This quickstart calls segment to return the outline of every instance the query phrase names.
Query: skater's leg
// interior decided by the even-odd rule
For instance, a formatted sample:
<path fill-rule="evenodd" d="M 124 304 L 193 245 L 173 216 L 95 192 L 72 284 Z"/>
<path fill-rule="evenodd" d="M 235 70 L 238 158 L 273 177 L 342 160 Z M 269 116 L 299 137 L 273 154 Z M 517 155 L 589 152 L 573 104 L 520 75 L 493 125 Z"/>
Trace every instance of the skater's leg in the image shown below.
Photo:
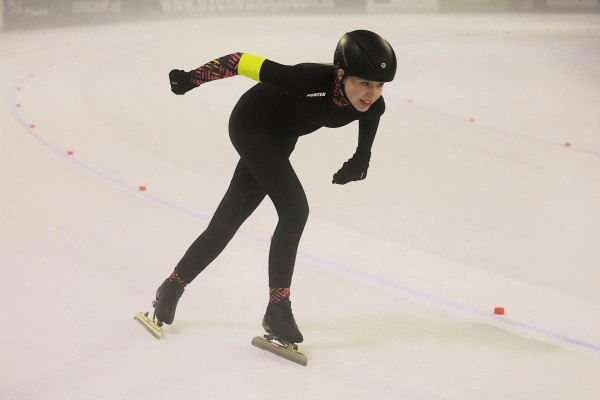
<path fill-rule="evenodd" d="M 265 196 L 265 192 L 257 183 L 242 160 L 239 161 L 234 174 L 230 186 L 206 229 L 189 248 L 176 267 L 175 271 L 179 278 L 188 284 L 211 263 L 223 250 L 243 223 L 259 205 Z"/>
<path fill-rule="evenodd" d="M 266 195 L 250 174 L 241 160 L 237 166 L 229 187 L 206 230 L 202 233 L 190 247 L 180 261 L 170 277 L 166 279 L 156 292 L 155 313 L 159 321 L 169 324 L 173 322 L 178 301 L 184 291 L 185 286 L 189 283 L 213 261 L 222 251 L 229 242 L 241 225 L 260 203 Z"/>
<path fill-rule="evenodd" d="M 232 140 L 251 174 L 271 199 L 277 211 L 279 220 L 271 241 L 269 260 L 269 273 L 270 301 L 262 323 L 266 331 L 284 341 L 295 343 L 303 342 L 303 338 L 292 313 L 289 293 L 298 246 L 309 212 L 306 196 L 297 176 L 290 163 L 289 156 L 295 144 L 295 139 L 280 139 L 276 136 L 252 132 L 252 134 L 238 135 L 232 134 Z"/>
<path fill-rule="evenodd" d="M 269 285 L 273 288 L 290 288 L 298 246 L 302 234 L 309 214 L 307 198 L 300 182 L 289 160 L 289 156 L 295 145 L 296 138 L 283 138 L 275 136 L 271 133 L 247 132 L 243 134 L 232 134 L 232 140 L 242 159 L 252 176 L 272 201 L 278 214 L 278 223 L 272 237 L 269 258 Z"/>

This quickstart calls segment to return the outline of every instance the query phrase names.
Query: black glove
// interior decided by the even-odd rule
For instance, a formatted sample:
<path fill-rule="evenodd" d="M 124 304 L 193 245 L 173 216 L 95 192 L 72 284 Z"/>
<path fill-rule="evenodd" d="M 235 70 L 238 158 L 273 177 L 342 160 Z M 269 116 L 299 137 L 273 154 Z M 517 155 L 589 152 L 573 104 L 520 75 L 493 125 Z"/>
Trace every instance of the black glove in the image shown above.
<path fill-rule="evenodd" d="M 370 152 L 359 152 L 357 148 L 356 153 L 348 161 L 344 163 L 342 167 L 338 172 L 334 174 L 332 183 L 337 184 L 345 184 L 351 181 L 358 181 L 366 178 L 371 154 Z"/>
<path fill-rule="evenodd" d="M 178 95 L 182 95 L 192 89 L 196 87 L 191 80 L 191 73 L 180 70 L 172 70 L 169 74 L 170 83 L 172 92 Z"/>

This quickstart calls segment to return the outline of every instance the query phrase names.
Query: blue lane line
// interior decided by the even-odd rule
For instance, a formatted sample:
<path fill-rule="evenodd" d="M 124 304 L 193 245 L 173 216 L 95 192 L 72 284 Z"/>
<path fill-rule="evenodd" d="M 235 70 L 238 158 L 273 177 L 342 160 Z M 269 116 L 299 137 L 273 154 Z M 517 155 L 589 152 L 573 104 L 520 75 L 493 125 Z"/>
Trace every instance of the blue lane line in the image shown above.
<path fill-rule="evenodd" d="M 478 122 L 470 123 L 468 124 L 473 124 L 490 134 L 516 138 L 545 144 L 555 146 L 564 147 L 564 143 L 560 143 L 521 133 L 514 132 L 507 129 L 484 124 Z M 434 115 L 457 121 L 467 121 L 467 118 L 462 117 L 455 115 L 446 113 L 432 107 L 421 104 L 415 102 L 411 102 L 409 107 L 413 107 Z M 396 91 L 391 90 L 386 93 L 385 98 L 400 103 L 405 104 L 407 103 L 407 99 L 398 94 Z M 577 147 L 569 147 L 569 151 L 576 151 L 598 156 L 600 152 Z"/>
<path fill-rule="evenodd" d="M 367 272 L 365 268 L 351 266 L 307 252 L 299 251 L 298 258 L 324 269 L 334 271 L 343 275 L 405 295 L 462 311 L 479 317 L 488 319 L 492 318 L 488 311 L 483 311 L 472 306 L 426 292 L 418 290 Z M 29 123 L 22 118 L 16 110 L 17 98 L 17 88 L 31 76 L 29 74 L 17 82 L 10 95 L 10 107 L 13 111 L 13 115 L 22 127 L 24 131 L 39 143 L 46 148 L 91 174 L 107 182 L 128 192 L 134 193 L 141 197 L 154 203 L 189 217 L 208 223 L 211 220 L 209 216 L 181 206 L 147 192 L 140 194 L 138 187 L 119 180 L 84 162 L 68 155 L 65 150 L 58 147 L 46 139 L 34 129 L 30 128 Z M 509 319 L 505 317 L 493 319 L 498 321 L 550 338 L 600 353 L 600 345 L 567 336 L 544 329 Z M 242 229 L 236 234 L 266 247 L 270 246 L 269 241 L 261 235 Z"/>
<path fill-rule="evenodd" d="M 398 282 L 385 279 L 380 276 L 368 273 L 366 268 L 358 268 L 353 266 L 345 265 L 334 260 L 328 259 L 304 252 L 299 252 L 299 258 L 325 269 L 333 271 L 349 277 L 399 293 L 440 305 L 455 309 L 484 318 L 498 322 L 504 323 L 535 333 L 539 335 L 552 338 L 564 342 L 589 349 L 600 353 L 600 345 L 564 335 L 531 325 L 512 320 L 504 316 L 498 317 L 491 315 L 489 311 L 483 311 L 473 306 L 427 292 L 403 285 Z"/>

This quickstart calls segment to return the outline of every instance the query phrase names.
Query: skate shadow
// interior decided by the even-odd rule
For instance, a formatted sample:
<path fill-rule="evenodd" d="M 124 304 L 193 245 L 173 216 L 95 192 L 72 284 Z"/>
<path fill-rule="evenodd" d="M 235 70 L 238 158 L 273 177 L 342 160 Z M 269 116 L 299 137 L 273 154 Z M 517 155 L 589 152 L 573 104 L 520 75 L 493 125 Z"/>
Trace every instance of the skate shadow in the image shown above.
<path fill-rule="evenodd" d="M 173 324 L 168 326 L 168 330 L 170 335 L 180 334 L 194 332 L 201 332 L 204 330 L 226 330 L 230 332 L 233 331 L 244 331 L 261 332 L 263 327 L 259 324 L 243 321 L 219 321 L 182 319 L 174 322 Z"/>
<path fill-rule="evenodd" d="M 551 340 L 517 328 L 504 328 L 493 323 L 477 322 L 468 322 L 457 320 L 444 320 L 391 316 L 371 316 L 363 318 L 347 318 L 330 321 L 328 324 L 306 321 L 302 325 L 304 336 L 310 339 L 304 347 L 306 349 L 331 349 L 365 347 L 375 347 L 392 344 L 415 345 L 421 344 L 432 345 L 465 345 L 488 348 L 492 347 L 506 351 L 521 353 L 540 354 L 566 350 L 559 344 L 555 343 Z"/>

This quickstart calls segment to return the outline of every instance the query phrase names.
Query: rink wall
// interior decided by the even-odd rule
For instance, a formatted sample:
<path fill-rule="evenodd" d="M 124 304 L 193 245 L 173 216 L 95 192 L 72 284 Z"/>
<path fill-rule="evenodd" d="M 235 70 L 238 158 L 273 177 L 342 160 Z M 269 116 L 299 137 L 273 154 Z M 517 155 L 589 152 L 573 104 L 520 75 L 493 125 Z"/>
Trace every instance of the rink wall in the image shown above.
<path fill-rule="evenodd" d="M 371 13 L 388 12 L 434 12 L 451 13 L 456 12 L 460 13 L 471 12 L 549 12 L 553 13 L 562 12 L 600 12 L 600 0 L 366 0 L 366 11 Z"/>
<path fill-rule="evenodd" d="M 298 15 L 385 13 L 429 13 L 486 12 L 600 12 L 600 0 L 0 0 L 0 29 L 26 29 L 84 24 L 90 24 L 133 21 L 138 20 L 180 18 L 219 15 Z"/>

